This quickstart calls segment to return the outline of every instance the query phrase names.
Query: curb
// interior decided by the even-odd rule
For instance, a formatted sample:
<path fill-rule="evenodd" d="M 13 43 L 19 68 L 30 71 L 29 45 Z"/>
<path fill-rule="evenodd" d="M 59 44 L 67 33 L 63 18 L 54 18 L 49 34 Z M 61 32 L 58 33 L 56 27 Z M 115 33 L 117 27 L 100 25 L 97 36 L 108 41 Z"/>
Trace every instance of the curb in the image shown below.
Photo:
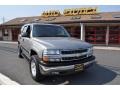
<path fill-rule="evenodd" d="M 120 47 L 106 47 L 95 46 L 92 48 L 96 49 L 103 50 L 120 50 Z"/>
<path fill-rule="evenodd" d="M 0 41 L 0 43 L 4 43 L 13 44 L 17 44 L 17 42 L 5 41 Z"/>
<path fill-rule="evenodd" d="M 1 73 L 0 74 L 0 85 L 21 85 L 15 81 L 11 80 L 10 78 L 6 76 Z"/>

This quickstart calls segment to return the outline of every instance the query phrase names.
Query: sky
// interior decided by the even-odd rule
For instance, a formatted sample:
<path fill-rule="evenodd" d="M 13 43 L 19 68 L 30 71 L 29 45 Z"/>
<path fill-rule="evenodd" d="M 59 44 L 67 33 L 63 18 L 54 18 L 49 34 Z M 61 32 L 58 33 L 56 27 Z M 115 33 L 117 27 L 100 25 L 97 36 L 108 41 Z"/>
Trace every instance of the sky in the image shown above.
<path fill-rule="evenodd" d="M 112 12 L 119 11 L 120 13 L 120 5 L 98 5 L 100 6 L 92 5 L 0 5 L 0 23 L 4 22 L 3 21 L 3 16 L 5 21 L 5 22 L 9 20 L 13 19 L 17 17 L 21 17 L 36 16 L 40 16 L 43 11 L 52 10 L 58 10 L 62 12 L 64 9 L 71 8 L 77 8 L 92 7 L 98 7 L 98 11 L 101 12 Z"/>

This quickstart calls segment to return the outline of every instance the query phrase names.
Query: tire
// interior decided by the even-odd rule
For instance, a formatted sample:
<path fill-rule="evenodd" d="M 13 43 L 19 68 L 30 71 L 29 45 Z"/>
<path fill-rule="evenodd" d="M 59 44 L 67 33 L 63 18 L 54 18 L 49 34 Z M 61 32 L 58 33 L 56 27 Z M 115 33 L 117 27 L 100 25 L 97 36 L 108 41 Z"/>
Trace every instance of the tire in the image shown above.
<path fill-rule="evenodd" d="M 30 72 L 33 79 L 38 82 L 42 80 L 44 79 L 42 78 L 46 77 L 42 75 L 40 71 L 39 64 L 38 59 L 39 61 L 39 59 L 37 55 L 32 55 L 30 61 Z"/>
<path fill-rule="evenodd" d="M 18 45 L 18 56 L 19 58 L 23 58 L 22 53 L 21 47 Z"/>

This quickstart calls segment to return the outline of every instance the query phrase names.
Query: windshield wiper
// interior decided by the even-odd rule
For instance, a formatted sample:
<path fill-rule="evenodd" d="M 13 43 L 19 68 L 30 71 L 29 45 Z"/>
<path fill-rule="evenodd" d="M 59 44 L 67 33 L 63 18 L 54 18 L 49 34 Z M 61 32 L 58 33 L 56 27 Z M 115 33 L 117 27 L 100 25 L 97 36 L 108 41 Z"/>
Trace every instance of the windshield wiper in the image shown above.
<path fill-rule="evenodd" d="M 69 37 L 65 35 L 60 35 L 50 36 L 41 35 L 43 36 L 34 36 L 37 37 Z"/>
<path fill-rule="evenodd" d="M 67 37 L 69 36 L 63 35 L 57 35 L 54 37 Z"/>

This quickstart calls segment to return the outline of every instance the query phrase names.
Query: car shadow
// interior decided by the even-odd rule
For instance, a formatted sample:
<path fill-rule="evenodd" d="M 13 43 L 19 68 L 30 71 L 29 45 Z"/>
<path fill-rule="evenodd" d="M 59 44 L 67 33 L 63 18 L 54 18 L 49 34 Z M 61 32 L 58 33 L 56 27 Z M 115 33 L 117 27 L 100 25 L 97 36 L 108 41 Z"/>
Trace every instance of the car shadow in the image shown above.
<path fill-rule="evenodd" d="M 74 74 L 65 76 L 54 76 L 50 77 L 52 76 L 47 77 L 42 81 L 38 83 L 50 85 L 55 85 L 62 84 L 66 81 L 70 82 L 67 84 L 70 85 L 98 85 L 105 84 L 111 81 L 115 78 L 117 74 L 114 72 L 110 70 L 109 69 L 97 64 L 91 67 L 85 71 L 81 73 Z"/>
<path fill-rule="evenodd" d="M 92 67 L 88 69 L 84 72 L 83 73 L 75 74 L 74 76 L 68 75 L 70 76 L 65 77 L 63 77 L 71 82 L 68 84 L 73 85 L 98 85 L 105 84 L 113 80 L 117 75 L 116 73 L 111 70 L 100 65 L 97 64 Z"/>

